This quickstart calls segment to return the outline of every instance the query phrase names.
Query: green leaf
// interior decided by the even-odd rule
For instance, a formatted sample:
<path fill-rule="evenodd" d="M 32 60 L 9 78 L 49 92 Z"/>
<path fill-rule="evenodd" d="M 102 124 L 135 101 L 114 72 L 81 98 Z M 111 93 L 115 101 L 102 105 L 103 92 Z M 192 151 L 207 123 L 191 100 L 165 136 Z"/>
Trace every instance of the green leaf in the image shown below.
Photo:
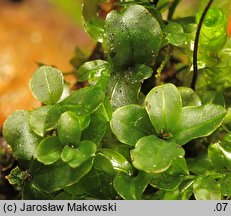
<path fill-rule="evenodd" d="M 97 15 L 99 11 L 99 3 L 107 1 L 105 0 L 91 0 L 93 1 L 84 0 L 83 2 L 83 6 L 82 11 L 85 29 L 85 30 L 92 38 L 93 39 L 102 43 L 103 39 L 104 27 L 104 23 L 103 19 L 100 19 Z"/>
<path fill-rule="evenodd" d="M 189 141 L 193 139 L 210 135 L 213 132 L 220 126 L 225 116 L 226 112 L 226 110 L 221 106 L 212 104 L 208 104 L 208 105 L 197 107 L 184 107 L 182 110 L 181 114 L 174 130 L 174 138 L 173 138 L 178 144 L 183 145 Z"/>
<path fill-rule="evenodd" d="M 147 114 L 146 110 L 142 107 L 141 106 L 132 104 L 133 105 L 129 105 L 119 108 L 113 113 L 111 123 L 111 127 L 112 131 L 116 136 L 119 141 L 126 144 L 134 146 L 139 139 L 145 136 L 149 135 L 153 133 L 153 127 L 151 123 Z"/>
<path fill-rule="evenodd" d="M 135 148 L 131 151 L 131 155 L 133 162 L 134 168 L 135 166 L 138 170 L 142 170 L 149 173 L 159 173 L 164 171 L 168 169 L 170 166 L 173 160 L 176 156 L 178 151 L 177 146 L 174 142 L 170 142 L 160 139 L 155 136 L 151 135 L 152 136 L 147 136 L 142 138 L 136 143 Z"/>
<path fill-rule="evenodd" d="M 142 65 L 137 65 L 129 70 L 132 70 L 131 82 L 133 83 L 137 83 L 141 82 L 141 83 L 146 79 L 147 79 L 152 76 L 153 70 L 152 68 L 145 65 L 144 65 L 140 64 Z"/>
<path fill-rule="evenodd" d="M 215 104 L 220 105 L 224 107 L 225 105 L 225 100 L 223 94 L 219 92 L 215 91 L 208 91 L 204 92 L 204 93 L 202 97 L 202 104 Z"/>
<path fill-rule="evenodd" d="M 48 112 L 54 107 L 49 105 L 47 106 L 43 106 L 34 110 L 32 110 L 29 114 L 29 125 L 33 132 L 42 137 L 45 135 L 46 129 L 46 120 L 48 113 Z"/>
<path fill-rule="evenodd" d="M 185 43 L 187 39 L 186 34 L 184 32 L 183 27 L 179 24 L 175 22 L 170 22 L 165 26 L 164 30 L 163 30 L 166 35 L 166 39 L 168 42 L 169 43 L 176 46 L 179 46 Z"/>
<path fill-rule="evenodd" d="M 58 137 L 52 136 L 44 139 L 40 142 L 37 149 L 37 153 L 36 155 L 38 160 L 46 165 L 52 164 L 53 163 L 61 158 L 61 152 L 62 148 L 63 148 L 61 143 L 60 142 Z"/>
<path fill-rule="evenodd" d="M 101 60 L 93 60 L 95 61 L 90 61 L 85 63 L 81 66 L 79 68 L 77 72 L 78 80 L 80 82 L 86 81 L 90 81 L 91 82 L 100 78 L 103 76 L 109 76 L 109 69 L 108 71 L 109 64 L 108 62 Z"/>
<path fill-rule="evenodd" d="M 119 173 L 115 178 L 113 182 L 114 187 L 119 195 L 124 199 L 129 200 L 134 200 L 141 199 L 141 197 L 151 178 L 151 175 L 144 172 L 139 172 L 139 174 L 135 177 L 129 176 L 123 173 Z"/>
<path fill-rule="evenodd" d="M 75 148 L 67 146 L 63 149 L 61 156 L 62 160 L 67 163 L 67 164 L 73 168 L 76 168 L 80 166 L 91 157 L 95 156 L 96 149 L 96 145 L 92 142 L 87 140 L 84 140 L 79 143 L 77 148 Z"/>
<path fill-rule="evenodd" d="M 31 79 L 30 82 L 30 88 L 34 97 L 41 102 L 45 104 L 55 104 L 60 98 L 62 94 L 64 85 L 64 79 L 61 71 L 57 69 L 50 66 L 42 66 L 33 74 Z"/>
<path fill-rule="evenodd" d="M 71 112 L 66 112 L 62 114 L 58 122 L 58 127 L 57 129 L 59 138 L 63 146 L 68 145 L 73 145 L 77 146 L 79 144 L 81 136 L 81 127 L 80 122 L 78 117 L 75 113 Z"/>
<path fill-rule="evenodd" d="M 161 135 L 164 131 L 165 132 L 171 133 L 174 129 L 179 118 L 181 114 L 182 107 L 181 96 L 179 90 L 172 84 L 167 84 L 163 85 L 153 88 L 146 97 L 145 100 L 145 107 L 147 111 L 151 121 L 155 128 L 157 133 Z"/>
<path fill-rule="evenodd" d="M 193 185 L 193 189 L 194 195 L 197 200 L 220 200 L 221 198 L 221 189 L 219 183 L 211 177 L 209 176 L 205 177 L 198 177 L 194 183 Z"/>
<path fill-rule="evenodd" d="M 221 194 L 224 196 L 231 196 L 231 185 L 230 187 L 231 183 L 231 174 L 229 173 L 227 174 L 221 179 L 219 181 L 221 189 Z"/>
<path fill-rule="evenodd" d="M 93 86 L 89 86 L 73 92 L 72 91 L 71 95 L 64 99 L 60 104 L 62 109 L 68 111 L 72 111 L 79 115 L 88 115 L 96 110 L 100 105 L 104 99 L 104 95 L 105 97 L 103 90 L 97 87 Z"/>
<path fill-rule="evenodd" d="M 146 8 L 140 5 L 131 5 L 121 11 L 117 11 L 113 10 L 107 16 L 105 22 L 105 31 L 104 36 L 105 46 L 114 65 L 121 67 L 128 66 L 135 64 L 143 64 L 148 63 L 154 59 L 158 52 L 160 48 L 162 40 L 162 32 L 160 26 L 158 22 Z"/>
<path fill-rule="evenodd" d="M 72 168 L 67 164 L 61 161 L 58 161 L 53 164 L 42 167 L 41 169 L 37 171 L 32 174 L 32 182 L 37 189 L 46 193 L 51 193 L 57 191 L 58 191 L 77 182 L 89 172 L 92 166 L 93 161 L 94 160 L 90 159 L 84 163 L 79 167 L 75 168 Z"/>
<path fill-rule="evenodd" d="M 201 106 L 201 101 L 199 97 L 191 88 L 183 87 L 178 87 L 178 89 L 180 92 L 182 100 L 182 105 L 183 107 L 188 106 Z"/>
<path fill-rule="evenodd" d="M 133 172 L 132 166 L 130 164 L 124 156 L 117 152 L 110 149 L 105 148 L 101 148 L 103 149 L 100 149 L 95 160 L 96 167 L 99 168 L 99 167 L 106 171 L 107 169 L 106 167 L 109 165 L 104 166 L 103 163 L 100 162 L 102 158 L 106 159 L 108 164 L 108 162 L 109 162 L 113 169 L 117 172 L 122 172 L 128 175 L 131 175 Z M 104 169 L 105 167 L 106 169 Z"/>
<path fill-rule="evenodd" d="M 105 118 L 101 115 L 94 113 L 90 116 L 90 123 L 88 127 L 84 130 L 83 131 L 81 137 L 82 140 L 89 140 L 97 144 L 98 146 L 102 140 L 105 134 L 108 127 L 108 123 Z"/>
<path fill-rule="evenodd" d="M 18 158 L 29 160 L 31 157 L 35 156 L 36 148 L 41 139 L 40 137 L 33 132 L 30 128 L 28 123 L 29 113 L 28 111 L 15 111 L 8 117 L 3 126 L 3 135 L 7 142 L 12 148 L 13 152 L 13 155 Z"/>

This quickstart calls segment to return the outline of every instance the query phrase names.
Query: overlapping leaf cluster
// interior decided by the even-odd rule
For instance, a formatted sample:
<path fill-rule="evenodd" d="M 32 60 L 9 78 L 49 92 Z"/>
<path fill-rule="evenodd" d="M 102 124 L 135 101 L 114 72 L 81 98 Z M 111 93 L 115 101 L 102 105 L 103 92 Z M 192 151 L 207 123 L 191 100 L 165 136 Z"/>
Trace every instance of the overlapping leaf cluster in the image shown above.
<path fill-rule="evenodd" d="M 79 82 L 87 82 L 87 86 L 72 92 L 66 85 L 61 71 L 49 66 L 42 66 L 33 75 L 30 82 L 30 86 L 33 96 L 42 103 L 42 107 L 29 111 L 17 111 L 11 114 L 4 125 L 3 131 L 5 139 L 12 148 L 13 153 L 19 164 L 8 177 L 10 183 L 19 185 L 22 189 L 22 198 L 27 199 L 193 199 L 219 199 L 231 196 L 230 182 L 231 160 L 231 143 L 229 132 L 223 139 L 224 127 L 228 127 L 229 123 L 222 94 L 213 91 L 199 92 L 200 96 L 189 87 L 177 87 L 170 83 L 154 86 L 145 96 L 141 89 L 144 81 L 152 76 L 157 71 L 161 77 L 162 69 L 166 68 L 170 57 L 163 60 L 161 52 L 167 47 L 186 50 L 190 56 L 189 46 L 191 42 L 193 31 L 185 26 L 196 26 L 195 22 L 182 24 L 182 20 L 169 20 L 167 24 L 162 20 L 161 11 L 167 8 L 172 14 L 174 6 L 167 1 L 159 1 L 155 8 L 149 1 L 122 1 L 107 15 L 105 20 L 97 16 L 97 9 L 104 1 L 96 0 L 93 7 L 89 5 L 89 1 L 85 1 L 83 12 L 87 32 L 95 39 L 103 44 L 106 60 L 99 59 L 86 62 L 76 69 Z M 190 157 L 186 146 L 198 146 L 203 150 L 198 150 L 196 156 Z"/>

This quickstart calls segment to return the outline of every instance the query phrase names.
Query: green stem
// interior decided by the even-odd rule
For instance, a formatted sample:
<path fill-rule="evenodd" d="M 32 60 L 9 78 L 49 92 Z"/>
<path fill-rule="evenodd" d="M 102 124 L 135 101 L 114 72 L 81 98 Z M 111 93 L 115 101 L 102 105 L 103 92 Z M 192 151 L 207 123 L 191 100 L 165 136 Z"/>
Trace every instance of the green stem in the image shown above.
<path fill-rule="evenodd" d="M 198 67 L 197 63 L 198 55 L 198 49 L 200 33 L 202 26 L 203 22 L 210 7 L 213 2 L 213 0 L 210 0 L 206 6 L 203 12 L 199 22 L 197 30 L 194 44 L 193 61 L 193 76 L 191 84 L 191 87 L 194 91 L 195 89 L 198 73 Z"/>
<path fill-rule="evenodd" d="M 175 10 L 177 6 L 181 0 L 175 0 L 171 5 L 169 8 L 167 20 L 171 20 L 175 11 Z"/>

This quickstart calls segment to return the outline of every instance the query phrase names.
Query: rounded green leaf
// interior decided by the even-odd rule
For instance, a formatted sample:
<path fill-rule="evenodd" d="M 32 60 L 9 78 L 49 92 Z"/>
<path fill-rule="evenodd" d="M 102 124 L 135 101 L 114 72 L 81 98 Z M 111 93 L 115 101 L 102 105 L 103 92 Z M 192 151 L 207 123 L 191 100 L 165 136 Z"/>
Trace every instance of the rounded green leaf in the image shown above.
<path fill-rule="evenodd" d="M 29 125 L 33 132 L 42 137 L 45 135 L 46 129 L 46 120 L 48 112 L 54 107 L 49 105 L 47 106 L 43 106 L 37 109 L 31 111 L 29 115 Z"/>
<path fill-rule="evenodd" d="M 62 94 L 64 86 L 64 79 L 61 71 L 57 69 L 50 66 L 41 66 L 32 76 L 31 80 L 30 81 L 30 88 L 34 97 L 41 102 L 45 104 L 55 104 L 60 98 Z"/>
<path fill-rule="evenodd" d="M 182 104 L 181 97 L 179 90 L 172 84 L 168 83 L 168 84 L 163 85 L 153 88 L 146 97 L 145 100 L 145 107 L 147 111 L 151 121 L 155 128 L 158 134 L 160 134 L 160 135 L 164 132 L 172 132 L 176 126 L 176 124 L 180 116 L 182 108 Z"/>
<path fill-rule="evenodd" d="M 152 134 L 154 129 L 150 121 L 146 111 L 142 106 L 136 105 L 132 104 L 134 105 L 129 105 L 119 108 L 113 113 L 111 123 L 111 127 L 112 131 L 116 136 L 119 141 L 126 144 L 134 146 L 139 139 L 145 136 Z"/>
<path fill-rule="evenodd" d="M 64 162 L 60 161 L 58 161 L 50 165 L 44 166 L 40 169 L 32 174 L 32 182 L 33 184 L 37 189 L 46 193 L 51 193 L 57 191 L 58 191 L 77 182 L 88 173 L 91 169 L 93 163 L 93 159 L 89 159 L 89 160 L 82 164 L 81 166 L 74 169 Z"/>
<path fill-rule="evenodd" d="M 109 74 L 109 69 L 108 71 L 109 64 L 108 62 L 101 60 L 93 60 L 95 61 L 90 61 L 85 63 L 81 66 L 79 68 L 77 72 L 78 80 L 79 82 L 88 81 L 93 81 L 98 79 L 103 76 L 108 76 Z"/>
<path fill-rule="evenodd" d="M 176 123 L 177 127 L 175 127 L 174 135 L 173 139 L 179 144 L 182 145 L 193 139 L 210 135 L 210 134 L 218 128 L 221 124 L 226 114 L 226 112 L 225 108 L 219 105 L 209 104 L 208 105 L 196 107 L 185 107 L 183 108 L 177 124 Z"/>
<path fill-rule="evenodd" d="M 101 164 L 102 158 L 106 159 L 111 165 L 114 170 L 118 172 L 123 172 L 127 174 L 127 175 L 131 175 L 133 172 L 132 166 L 130 164 L 124 156 L 117 152 L 112 150 L 113 149 L 102 148 L 104 149 L 100 149 L 95 159 L 95 165 L 97 168 L 102 167 L 103 167 L 103 164 Z M 104 169 L 105 171 L 108 169 Z M 105 165 L 104 167 L 106 167 Z"/>
<path fill-rule="evenodd" d="M 23 159 L 29 160 L 33 156 L 35 156 L 36 150 L 36 148 L 41 139 L 40 137 L 33 132 L 30 128 L 28 123 L 29 113 L 28 111 L 14 111 L 8 118 L 5 122 L 3 126 L 3 135 L 7 142 L 12 148 L 14 156 Z"/>
<path fill-rule="evenodd" d="M 58 137 L 52 136 L 46 138 L 39 143 L 37 150 L 37 158 L 38 160 L 46 165 L 47 165 L 51 164 L 60 159 L 61 155 L 62 145 L 59 140 Z"/>
<path fill-rule="evenodd" d="M 140 170 L 142 170 L 149 173 L 159 173 L 164 171 L 168 169 L 170 166 L 173 160 L 176 156 L 178 152 L 177 146 L 174 142 L 170 142 L 160 139 L 155 136 L 151 135 L 152 136 L 147 136 L 142 138 L 136 143 L 135 148 L 131 151 L 131 155 L 133 162 L 134 167 L 135 167 Z"/>
<path fill-rule="evenodd" d="M 105 22 L 105 32 L 104 34 L 105 46 L 114 65 L 121 67 L 128 66 L 134 64 L 144 64 L 149 62 L 153 60 L 157 54 L 160 48 L 162 40 L 162 32 L 160 26 L 158 22 L 146 8 L 140 5 L 132 5 L 121 11 L 117 11 L 113 10 L 107 16 Z"/>
<path fill-rule="evenodd" d="M 137 176 L 135 177 L 129 176 L 123 173 L 119 173 L 115 178 L 113 182 L 114 187 L 119 195 L 124 199 L 130 200 L 134 200 L 141 199 L 141 197 L 151 178 L 151 175 L 144 172 L 139 172 Z"/>
<path fill-rule="evenodd" d="M 221 198 L 221 191 L 220 184 L 215 180 L 212 177 L 208 176 L 206 177 L 201 177 L 197 178 L 193 185 L 193 189 L 194 195 L 197 200 L 220 200 Z"/>
<path fill-rule="evenodd" d="M 67 164 L 73 168 L 76 168 L 80 166 L 86 161 L 90 158 L 94 156 L 97 148 L 96 149 L 96 145 L 93 142 L 85 140 L 86 141 L 82 141 L 78 144 L 78 148 L 75 148 L 67 146 L 63 149 L 61 156 L 62 160 L 67 163 Z"/>
<path fill-rule="evenodd" d="M 59 138 L 61 142 L 64 146 L 67 145 L 73 145 L 77 146 L 80 141 L 81 135 L 81 127 L 80 122 L 78 116 L 74 113 L 69 111 L 62 114 L 58 122 L 58 127 L 57 129 Z"/>
<path fill-rule="evenodd" d="M 199 97 L 191 88 L 183 87 L 178 87 L 178 89 L 180 92 L 182 99 L 182 105 L 183 107 L 188 106 L 199 106 L 201 105 L 201 101 Z"/>
<path fill-rule="evenodd" d="M 95 86 L 90 86 L 83 88 L 73 92 L 66 98 L 60 103 L 62 109 L 66 111 L 72 111 L 79 115 L 88 115 L 96 110 L 100 105 L 103 101 L 105 96 L 104 93 L 104 91 L 102 89 Z"/>

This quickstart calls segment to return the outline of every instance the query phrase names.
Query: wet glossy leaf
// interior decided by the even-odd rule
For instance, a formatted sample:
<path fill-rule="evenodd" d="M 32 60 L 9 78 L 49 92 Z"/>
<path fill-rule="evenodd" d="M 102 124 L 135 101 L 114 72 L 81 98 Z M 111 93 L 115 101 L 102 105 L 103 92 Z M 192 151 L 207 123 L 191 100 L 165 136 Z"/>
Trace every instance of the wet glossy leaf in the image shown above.
<path fill-rule="evenodd" d="M 168 169 L 170 166 L 174 158 L 176 157 L 177 153 L 177 146 L 174 142 L 170 142 L 160 139 L 155 136 L 151 135 L 152 136 L 147 136 L 142 138 L 136 143 L 135 148 L 131 151 L 131 155 L 134 167 L 135 167 L 140 170 L 142 170 L 149 173 L 159 173 L 164 171 Z"/>
<path fill-rule="evenodd" d="M 209 176 L 205 177 L 198 177 L 194 183 L 193 185 L 193 189 L 194 195 L 197 200 L 220 200 L 221 198 L 221 189 L 219 183 L 211 177 Z"/>
<path fill-rule="evenodd" d="M 83 6 L 82 11 L 84 22 L 86 32 L 95 40 L 101 42 L 103 41 L 104 25 L 103 19 L 101 19 L 97 16 L 99 9 L 99 4 L 100 2 L 104 2 L 106 0 L 91 0 L 93 1 L 84 0 L 83 2 Z"/>
<path fill-rule="evenodd" d="M 222 106 L 212 104 L 208 104 L 208 105 L 197 107 L 184 107 L 180 116 L 176 127 L 174 133 L 174 139 L 178 144 L 182 145 L 193 139 L 200 137 L 208 136 L 209 135 L 219 127 L 225 117 L 226 111 Z"/>
<path fill-rule="evenodd" d="M 109 76 L 109 71 L 108 66 L 109 68 L 109 63 L 105 61 L 101 60 L 93 60 L 95 61 L 90 61 L 85 63 L 81 66 L 79 68 L 77 72 L 78 80 L 80 82 L 86 81 L 90 81 L 91 82 L 100 78 L 103 76 Z"/>
<path fill-rule="evenodd" d="M 81 165 L 81 166 L 74 169 L 64 162 L 60 161 L 57 161 L 56 163 L 42 167 L 40 170 L 33 173 L 32 177 L 32 181 L 35 187 L 41 191 L 45 192 L 46 193 L 50 193 L 61 190 L 63 188 L 73 184 L 80 180 L 83 177 L 89 172 L 92 166 L 93 160 L 91 159 Z"/>
<path fill-rule="evenodd" d="M 25 159 L 28 160 L 32 157 L 35 156 L 36 150 L 36 148 L 41 139 L 40 137 L 33 132 L 30 128 L 28 123 L 29 113 L 28 111 L 14 111 L 8 118 L 5 122 L 3 126 L 3 135 L 7 142 L 12 148 L 13 152 L 13 155 L 17 158 Z"/>
<path fill-rule="evenodd" d="M 84 130 L 83 131 L 81 137 L 82 140 L 89 140 L 97 144 L 98 146 L 102 140 L 104 136 L 109 125 L 105 118 L 102 115 L 96 114 L 95 113 L 90 116 L 90 123 L 88 127 Z"/>
<path fill-rule="evenodd" d="M 81 135 L 81 128 L 80 121 L 78 117 L 75 113 L 69 111 L 62 114 L 58 122 L 58 126 L 57 129 L 59 138 L 63 146 L 68 145 L 73 145 L 77 146 L 80 141 Z"/>
<path fill-rule="evenodd" d="M 36 156 L 38 160 L 39 161 L 46 165 L 52 164 L 53 163 L 61 158 L 61 152 L 62 148 L 63 148 L 61 143 L 60 142 L 58 137 L 52 136 L 50 137 L 48 137 L 41 141 L 38 146 Z"/>
<path fill-rule="evenodd" d="M 33 132 L 42 137 L 45 135 L 46 129 L 46 120 L 48 112 L 54 107 L 49 105 L 47 106 L 43 106 L 37 109 L 33 110 L 29 113 L 29 125 Z"/>
<path fill-rule="evenodd" d="M 41 102 L 45 104 L 55 104 L 60 98 L 62 94 L 64 85 L 64 79 L 61 71 L 57 69 L 50 66 L 42 66 L 34 73 L 30 81 L 30 88 L 34 97 Z"/>
<path fill-rule="evenodd" d="M 158 134 L 162 134 L 160 133 L 165 132 L 171 133 L 169 132 L 173 131 L 176 126 L 176 124 L 181 114 L 182 107 L 181 96 L 179 90 L 172 84 L 166 84 L 153 88 L 146 97 L 145 100 L 145 107 L 151 120 L 151 121 L 155 128 Z"/>
<path fill-rule="evenodd" d="M 219 181 L 221 189 L 221 194 L 224 196 L 231 196 L 231 174 L 229 173 L 227 174 L 221 179 Z"/>
<path fill-rule="evenodd" d="M 201 105 L 201 101 L 199 97 L 191 88 L 183 87 L 178 87 L 178 89 L 180 92 L 182 100 L 182 105 L 183 107 L 188 106 L 199 106 Z"/>
<path fill-rule="evenodd" d="M 85 140 L 86 141 L 82 141 L 79 143 L 77 148 L 75 148 L 67 146 L 63 149 L 61 156 L 62 160 L 67 163 L 67 164 L 73 168 L 76 168 L 80 166 L 86 161 L 90 158 L 94 156 L 96 151 L 96 146 L 93 142 Z"/>
<path fill-rule="evenodd" d="M 74 111 L 76 114 L 81 115 L 88 115 L 97 109 L 100 105 L 104 99 L 104 93 L 101 89 L 94 86 L 89 86 L 76 91 L 72 92 L 70 96 L 69 96 L 60 103 L 62 109 L 68 111 Z"/>
<path fill-rule="evenodd" d="M 162 34 L 161 29 L 158 22 L 146 8 L 140 5 L 132 5 L 121 11 L 111 11 L 107 16 L 105 22 L 105 45 L 110 57 L 115 65 L 120 67 L 127 66 L 134 64 L 140 64 L 147 63 L 153 60 L 157 54 L 160 48 L 162 40 Z"/>
<path fill-rule="evenodd" d="M 119 108 L 113 113 L 111 123 L 111 127 L 112 131 L 116 136 L 119 140 L 121 142 L 130 145 L 134 146 L 139 139 L 145 136 L 149 135 L 153 133 L 153 127 L 150 121 L 146 111 L 144 108 L 138 105 L 129 105 Z"/>
<path fill-rule="evenodd" d="M 131 69 L 133 74 L 132 74 L 131 78 L 131 82 L 135 83 L 138 82 L 142 82 L 146 79 L 147 79 L 151 76 L 153 72 L 152 68 L 145 65 L 138 65 L 136 66 Z"/>
<path fill-rule="evenodd" d="M 119 195 L 124 199 L 129 200 L 134 200 L 141 199 L 143 193 L 145 189 L 149 183 L 150 179 L 151 179 L 151 175 L 144 172 L 139 172 L 139 174 L 135 177 L 129 176 L 120 172 L 115 178 L 113 182 L 114 187 Z"/>
<path fill-rule="evenodd" d="M 185 43 L 187 39 L 186 34 L 185 34 L 182 26 L 178 23 L 174 22 L 170 22 L 165 26 L 164 30 L 163 30 L 166 35 L 166 40 L 171 44 L 177 46 L 181 45 Z"/>

